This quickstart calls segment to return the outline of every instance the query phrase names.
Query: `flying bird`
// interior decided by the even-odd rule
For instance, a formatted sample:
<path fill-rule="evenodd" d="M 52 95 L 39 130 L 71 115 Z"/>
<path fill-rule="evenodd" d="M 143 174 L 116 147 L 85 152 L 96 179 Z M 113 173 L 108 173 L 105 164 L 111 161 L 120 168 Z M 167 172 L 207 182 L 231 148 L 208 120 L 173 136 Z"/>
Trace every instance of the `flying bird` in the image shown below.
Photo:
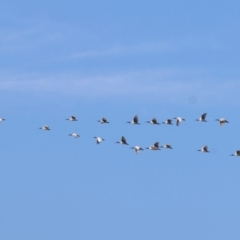
<path fill-rule="evenodd" d="M 159 146 L 159 142 L 154 143 L 152 146 L 146 148 L 146 149 L 153 150 L 160 150 Z"/>
<path fill-rule="evenodd" d="M 240 156 L 240 150 L 237 150 L 235 153 L 230 155 L 231 156 Z"/>
<path fill-rule="evenodd" d="M 164 146 L 160 146 L 161 148 L 165 148 L 172 149 L 171 145 L 169 144 L 165 144 Z"/>
<path fill-rule="evenodd" d="M 185 119 L 180 117 L 178 117 L 173 119 L 176 119 L 176 125 L 179 126 L 179 124 L 183 121 L 185 121 Z"/>
<path fill-rule="evenodd" d="M 50 129 L 47 125 L 43 125 L 45 126 L 39 128 L 39 129 L 44 130 L 50 130 Z"/>
<path fill-rule="evenodd" d="M 77 118 L 75 116 L 71 116 L 67 119 L 65 120 L 72 121 L 77 121 Z"/>
<path fill-rule="evenodd" d="M 162 122 L 163 124 L 174 125 L 172 123 L 172 119 L 168 119 L 164 122 Z"/>
<path fill-rule="evenodd" d="M 138 115 L 134 116 L 133 120 L 131 122 L 129 121 L 126 123 L 135 124 L 135 125 L 138 124 L 139 125 L 141 123 L 138 123 L 138 116 L 136 116 Z"/>
<path fill-rule="evenodd" d="M 221 119 L 215 119 L 215 121 L 219 121 L 220 125 L 221 126 L 222 126 L 226 123 L 230 123 L 224 118 L 219 118 Z"/>
<path fill-rule="evenodd" d="M 115 142 L 121 144 L 129 145 L 127 142 L 125 137 L 123 135 L 120 142 Z"/>
<path fill-rule="evenodd" d="M 206 117 L 207 113 L 205 113 L 201 115 L 199 119 L 196 119 L 196 121 L 204 122 L 208 122 L 206 121 Z"/>
<path fill-rule="evenodd" d="M 0 118 L 0 122 L 5 121 L 5 119 L 4 118 Z"/>
<path fill-rule="evenodd" d="M 146 121 L 146 123 L 148 123 L 156 125 L 160 125 L 160 123 L 158 123 L 156 118 L 154 118 L 150 121 Z"/>
<path fill-rule="evenodd" d="M 81 136 L 76 133 L 73 133 L 68 135 L 71 136 L 75 138 L 77 138 Z"/>
<path fill-rule="evenodd" d="M 144 151 L 143 150 L 140 146 L 134 146 L 136 147 L 131 147 L 131 149 L 135 149 L 136 154 L 137 154 L 141 151 L 140 150 Z"/>
<path fill-rule="evenodd" d="M 94 137 L 96 140 L 97 145 L 98 144 L 105 140 L 106 139 L 104 139 L 100 137 Z"/>
<path fill-rule="evenodd" d="M 102 123 L 100 124 L 109 123 L 106 118 L 103 117 L 100 121 L 99 119 L 98 122 Z"/>
<path fill-rule="evenodd" d="M 208 150 L 208 146 L 204 146 L 200 149 L 196 151 L 206 152 L 210 152 Z"/>

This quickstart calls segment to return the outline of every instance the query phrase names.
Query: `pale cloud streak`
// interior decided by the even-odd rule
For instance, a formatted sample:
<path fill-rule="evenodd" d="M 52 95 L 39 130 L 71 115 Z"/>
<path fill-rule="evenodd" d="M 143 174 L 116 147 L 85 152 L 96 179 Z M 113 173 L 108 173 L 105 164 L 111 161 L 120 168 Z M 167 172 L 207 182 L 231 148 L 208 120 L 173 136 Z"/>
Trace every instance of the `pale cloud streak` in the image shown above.
<path fill-rule="evenodd" d="M 23 92 L 27 94 L 38 94 L 53 93 L 59 95 L 66 95 L 70 97 L 95 99 L 99 98 L 114 99 L 124 101 L 131 99 L 139 101 L 162 101 L 174 104 L 179 104 L 186 103 L 193 95 L 198 103 L 212 105 L 224 103 L 236 104 L 240 99 L 238 92 L 240 85 L 240 80 L 232 80 L 217 82 L 216 80 L 210 79 L 193 78 L 192 74 L 187 71 L 182 71 L 175 69 L 166 69 L 168 70 L 148 71 L 134 72 L 123 74 L 117 74 L 109 76 L 102 76 L 82 77 L 77 74 L 56 76 L 42 76 L 32 75 L 10 76 L 1 77 L 0 88 L 0 92 L 8 91 L 19 92 Z"/>

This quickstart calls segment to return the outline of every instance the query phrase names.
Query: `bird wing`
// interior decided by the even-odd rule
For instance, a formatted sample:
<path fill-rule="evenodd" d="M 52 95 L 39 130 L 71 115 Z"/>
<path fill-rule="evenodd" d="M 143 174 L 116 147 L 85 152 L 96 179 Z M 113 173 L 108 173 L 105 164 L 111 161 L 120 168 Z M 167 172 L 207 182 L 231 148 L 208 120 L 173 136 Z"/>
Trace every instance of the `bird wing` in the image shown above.
<path fill-rule="evenodd" d="M 207 152 L 208 150 L 208 146 L 204 146 L 203 149 L 203 151 Z"/>
<path fill-rule="evenodd" d="M 202 114 L 201 119 L 204 120 L 205 120 L 207 113 L 203 113 L 205 114 Z"/>
<path fill-rule="evenodd" d="M 159 147 L 159 142 L 155 142 L 157 143 L 154 143 L 154 147 L 158 149 Z"/>
<path fill-rule="evenodd" d="M 157 124 L 157 119 L 155 118 L 153 118 L 152 121 L 154 124 Z"/>
<path fill-rule="evenodd" d="M 134 124 L 135 123 L 138 123 L 138 116 L 136 115 L 133 119 Z"/>
<path fill-rule="evenodd" d="M 177 118 L 176 125 L 179 126 L 180 120 L 178 119 Z"/>
<path fill-rule="evenodd" d="M 121 140 L 123 144 L 127 144 L 126 138 L 123 136 L 122 136 Z"/>
<path fill-rule="evenodd" d="M 237 150 L 236 153 L 238 155 L 240 155 L 240 150 Z"/>
<path fill-rule="evenodd" d="M 106 123 L 107 121 L 107 119 L 106 118 L 102 118 L 102 121 Z"/>

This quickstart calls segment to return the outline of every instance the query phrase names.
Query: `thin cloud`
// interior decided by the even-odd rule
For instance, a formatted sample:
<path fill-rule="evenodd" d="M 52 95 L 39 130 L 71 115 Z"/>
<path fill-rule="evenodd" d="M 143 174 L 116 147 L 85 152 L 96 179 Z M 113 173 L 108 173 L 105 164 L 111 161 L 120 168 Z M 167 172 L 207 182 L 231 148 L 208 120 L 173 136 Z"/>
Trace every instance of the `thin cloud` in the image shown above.
<path fill-rule="evenodd" d="M 215 104 L 228 103 L 235 104 L 240 101 L 238 91 L 240 84 L 240 80 L 229 80 L 226 82 L 221 81 L 218 84 L 209 77 L 209 79 L 194 78 L 189 72 L 171 69 L 166 70 L 150 71 L 145 71 L 122 74 L 118 74 L 111 76 L 100 76 L 84 77 L 77 75 L 45 76 L 41 77 L 36 75 L 24 75 L 12 77 L 1 77 L 0 87 L 0 91 L 7 91 L 22 92 L 31 94 L 38 93 L 36 94 L 52 93 L 60 95 L 66 95 L 83 98 L 92 98 L 120 99 L 123 101 L 130 99 L 134 99 L 140 101 L 150 101 L 154 100 L 167 102 L 175 104 L 181 104 L 186 102 L 193 97 L 198 103 L 207 104 Z"/>

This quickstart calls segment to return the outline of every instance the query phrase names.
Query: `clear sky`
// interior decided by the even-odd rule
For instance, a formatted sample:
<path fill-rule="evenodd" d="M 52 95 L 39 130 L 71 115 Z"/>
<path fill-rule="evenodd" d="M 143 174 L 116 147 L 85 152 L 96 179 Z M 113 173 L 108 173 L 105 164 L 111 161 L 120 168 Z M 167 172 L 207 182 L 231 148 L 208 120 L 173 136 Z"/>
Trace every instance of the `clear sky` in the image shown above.
<path fill-rule="evenodd" d="M 56 240 L 60 239 L 103 240 L 203 240 L 239 240 L 240 203 L 240 158 L 228 156 L 240 148 L 239 122 L 240 96 L 239 40 L 240 32 L 239 1 L 174 0 L 96 1 L 29 0 L 13 1 L 2 0 L 0 4 L 0 91 L 1 95 L 0 116 L 7 120 L 0 123 L 0 240 Z M 179 127 L 165 125 L 155 126 L 145 123 L 155 117 L 161 122 L 179 116 L 187 119 Z M 162 145 L 169 142 L 173 150 L 150 151 L 145 149 L 157 141 Z M 221 128 L 214 119 L 223 117 L 230 122 Z M 206 111 L 208 123 L 193 121 Z M 127 124 L 137 113 L 141 126 Z M 124 135 L 130 145 L 126 146 L 114 143 Z M 137 155 L 130 147 L 140 145 L 145 150 Z M 111 124 L 102 125 L 96 121 L 105 116 Z M 197 152 L 203 145 L 208 145 L 210 153 Z M 97 146 L 94 136 L 101 136 L 106 140 Z M 73 131 L 81 135 L 77 140 L 67 135 Z M 77 122 L 66 121 L 72 114 L 78 118 Z M 38 130 L 44 125 L 49 125 L 51 131 Z"/>

